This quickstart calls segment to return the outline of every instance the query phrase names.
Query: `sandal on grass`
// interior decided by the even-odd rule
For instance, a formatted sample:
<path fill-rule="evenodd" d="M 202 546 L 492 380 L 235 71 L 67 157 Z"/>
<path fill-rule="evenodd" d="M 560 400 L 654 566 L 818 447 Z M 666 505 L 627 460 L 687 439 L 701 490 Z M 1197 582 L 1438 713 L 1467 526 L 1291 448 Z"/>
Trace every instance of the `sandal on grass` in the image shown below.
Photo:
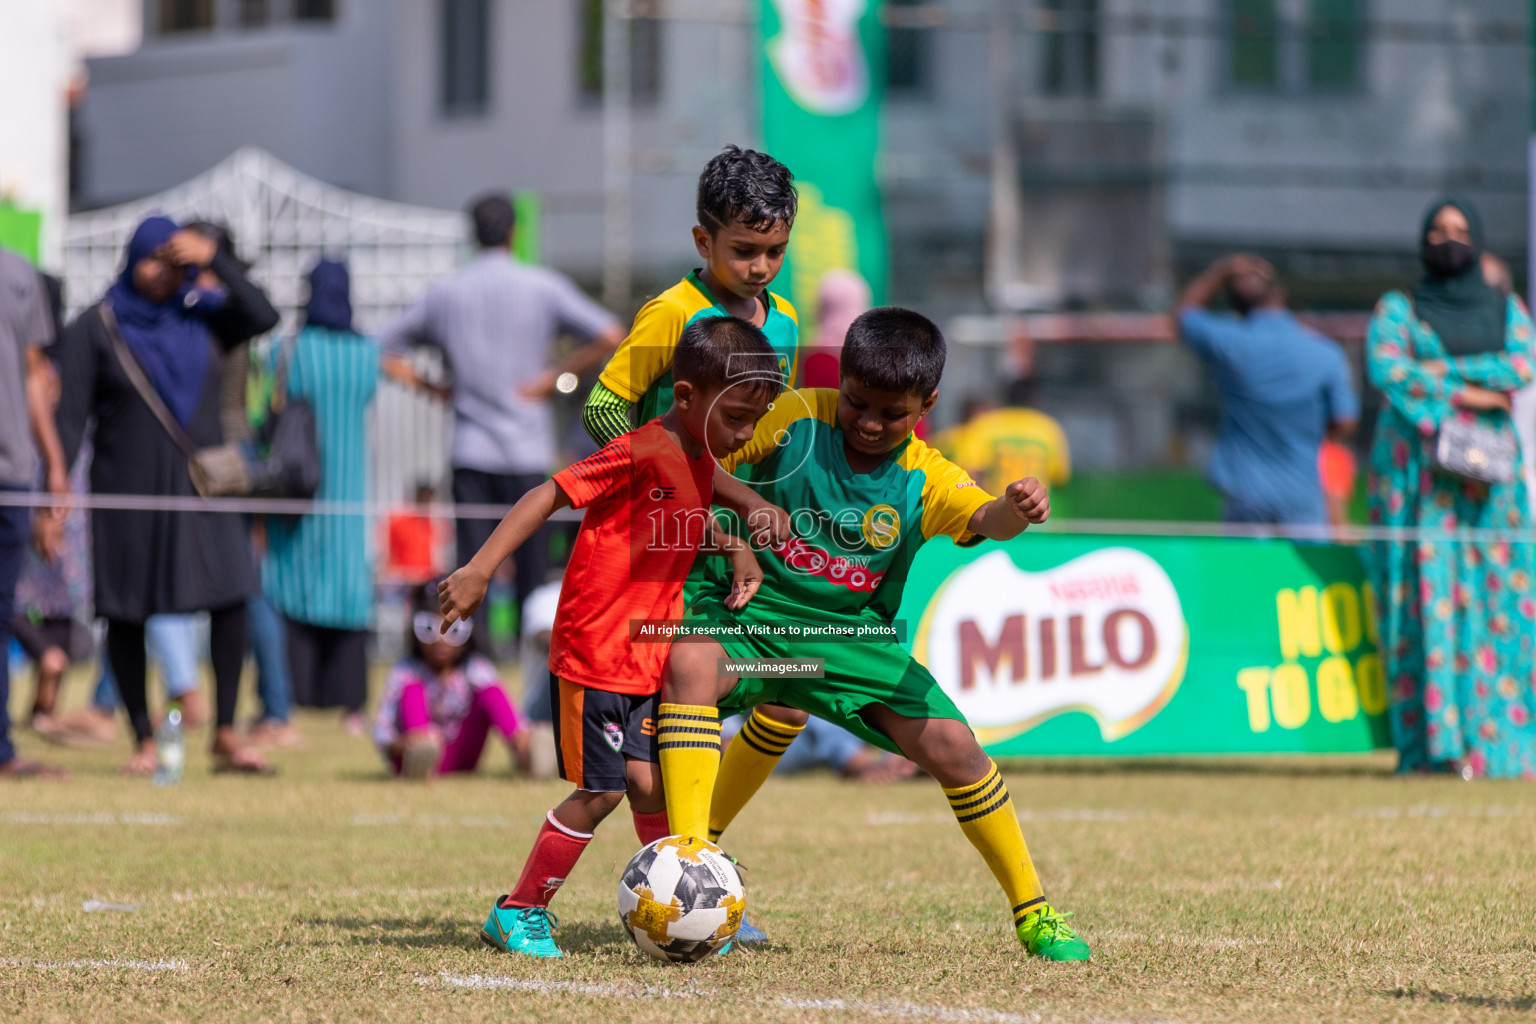
<path fill-rule="evenodd" d="M 119 774 L 138 777 L 148 777 L 153 775 L 158 765 L 157 753 L 153 749 L 145 751 L 138 751 L 126 762 L 119 769 Z"/>
<path fill-rule="evenodd" d="M 17 756 L 0 766 L 0 778 L 25 779 L 59 779 L 67 777 L 68 772 L 64 769 Z"/>
<path fill-rule="evenodd" d="M 242 748 L 232 752 L 214 752 L 212 756 L 212 770 L 214 774 L 241 774 L 265 776 L 276 775 L 276 769 L 256 752 L 247 748 Z"/>

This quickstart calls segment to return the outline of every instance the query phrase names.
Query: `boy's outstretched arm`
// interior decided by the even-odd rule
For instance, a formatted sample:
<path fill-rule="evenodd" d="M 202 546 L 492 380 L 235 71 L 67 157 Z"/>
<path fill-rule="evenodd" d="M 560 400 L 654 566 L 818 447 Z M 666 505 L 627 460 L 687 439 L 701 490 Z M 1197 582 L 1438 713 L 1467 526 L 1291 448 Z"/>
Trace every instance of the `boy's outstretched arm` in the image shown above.
<path fill-rule="evenodd" d="M 1008 540 L 1023 532 L 1030 524 L 1043 524 L 1049 517 L 1050 507 L 1047 489 L 1033 476 L 1010 483 L 1002 495 L 982 506 L 973 514 L 968 527 L 970 531 L 993 540 Z"/>
<path fill-rule="evenodd" d="M 537 529 L 556 511 L 570 506 L 570 499 L 553 480 L 548 480 L 524 495 L 504 517 L 491 536 L 470 561 L 442 582 L 438 589 L 444 632 L 453 621 L 470 618 L 483 600 L 491 577 L 498 566 L 532 536 Z"/>

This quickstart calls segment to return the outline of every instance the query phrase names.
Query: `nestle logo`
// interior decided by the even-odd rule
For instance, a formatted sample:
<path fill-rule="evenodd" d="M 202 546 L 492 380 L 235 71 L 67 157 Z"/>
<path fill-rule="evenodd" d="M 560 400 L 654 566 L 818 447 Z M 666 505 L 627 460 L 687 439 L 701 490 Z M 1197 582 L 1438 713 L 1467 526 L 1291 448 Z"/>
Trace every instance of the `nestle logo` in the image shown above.
<path fill-rule="evenodd" d="M 676 494 L 676 487 L 657 487 L 652 489 L 649 496 L 653 500 L 670 500 L 675 498 Z"/>

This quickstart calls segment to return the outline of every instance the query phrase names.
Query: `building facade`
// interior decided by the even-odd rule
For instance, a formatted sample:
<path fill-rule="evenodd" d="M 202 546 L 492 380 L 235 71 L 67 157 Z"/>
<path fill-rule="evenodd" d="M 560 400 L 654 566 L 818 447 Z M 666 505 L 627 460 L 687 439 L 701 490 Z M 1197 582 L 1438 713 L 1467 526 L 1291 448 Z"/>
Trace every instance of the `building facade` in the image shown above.
<path fill-rule="evenodd" d="M 1514 0 L 892 0 L 885 9 L 889 40 L 883 164 L 896 297 L 965 311 L 993 304 L 1147 306 L 1163 300 L 1173 280 L 1219 252 L 1242 246 L 1285 256 L 1289 277 L 1370 280 L 1401 272 L 1423 203 L 1444 190 L 1468 194 L 1484 209 L 1493 248 L 1523 263 L 1530 94 L 1529 6 Z M 90 61 L 92 88 L 82 116 L 81 207 L 104 205 L 167 188 L 250 144 L 332 184 L 399 201 L 454 209 L 485 188 L 528 188 L 543 197 L 545 259 L 593 280 L 604 250 L 603 0 L 143 0 L 145 44 L 132 55 Z M 638 281 L 663 282 L 691 260 L 692 177 L 720 144 L 757 137 L 754 3 L 661 0 L 632 6 L 629 231 Z M 997 213 L 995 171 L 1017 184 L 1014 265 L 994 251 L 990 290 L 984 241 Z"/>
<path fill-rule="evenodd" d="M 1531 109 L 1530 6 L 1511 0 L 887 0 L 881 178 L 890 238 L 891 301 L 919 307 L 947 324 L 960 315 L 1016 309 L 1161 309 L 1180 282 L 1225 251 L 1254 249 L 1276 261 L 1301 306 L 1360 310 L 1415 275 L 1418 219 L 1433 195 L 1460 192 L 1482 207 L 1491 246 L 1524 278 L 1527 228 L 1526 155 Z M 80 117 L 79 208 L 150 194 L 190 178 L 245 145 L 260 146 L 300 171 L 349 189 L 408 203 L 455 210 L 486 189 L 529 189 L 541 197 L 541 258 L 595 287 L 609 252 L 615 166 L 635 279 L 621 316 L 697 263 L 690 237 L 696 171 L 723 143 L 759 140 L 756 0 L 631 0 L 628 147 L 618 153 L 603 128 L 604 0 L 142 0 L 146 39 L 136 53 L 90 61 L 92 87 Z M 1042 347 L 1036 366 L 1041 406 L 1062 418 L 1086 468 L 1199 463 L 1219 414 L 1200 369 L 1174 346 Z M 960 344 L 953 355 L 938 419 L 953 419 L 965 394 L 994 387 L 1002 369 L 996 351 Z"/>

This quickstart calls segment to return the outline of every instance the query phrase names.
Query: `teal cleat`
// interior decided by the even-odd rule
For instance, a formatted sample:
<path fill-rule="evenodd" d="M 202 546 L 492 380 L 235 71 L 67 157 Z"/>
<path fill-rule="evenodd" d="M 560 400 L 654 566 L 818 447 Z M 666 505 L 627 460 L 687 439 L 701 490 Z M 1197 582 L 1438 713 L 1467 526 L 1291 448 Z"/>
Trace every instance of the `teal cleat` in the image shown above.
<path fill-rule="evenodd" d="M 736 934 L 734 941 L 745 947 L 761 946 L 768 944 L 768 936 L 760 929 L 753 925 L 744 916 Z"/>
<path fill-rule="evenodd" d="M 543 958 L 561 958 L 563 953 L 551 936 L 551 931 L 558 926 L 558 919 L 546 908 L 539 907 L 519 908 L 503 908 L 499 898 L 482 926 L 481 938 L 484 943 L 505 952 Z"/>

